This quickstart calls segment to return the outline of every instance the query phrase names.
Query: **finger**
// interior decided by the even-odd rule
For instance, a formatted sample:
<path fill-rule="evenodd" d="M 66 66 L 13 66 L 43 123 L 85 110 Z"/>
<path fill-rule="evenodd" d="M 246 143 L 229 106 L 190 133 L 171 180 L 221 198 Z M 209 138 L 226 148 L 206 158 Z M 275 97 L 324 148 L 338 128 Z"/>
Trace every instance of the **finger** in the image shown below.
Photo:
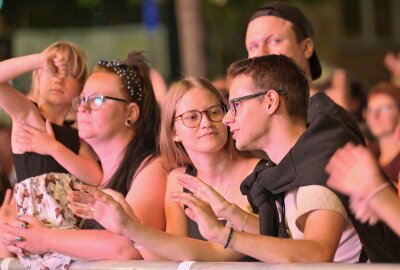
<path fill-rule="evenodd" d="M 22 125 L 21 126 L 22 128 L 25 132 L 31 134 L 29 135 L 34 135 L 34 136 L 40 133 L 41 131 L 42 133 L 42 130 L 35 127 L 29 124 L 25 123 Z"/>
<path fill-rule="evenodd" d="M 112 197 L 114 200 L 119 201 L 125 200 L 125 197 L 120 193 L 114 190 L 110 189 L 102 189 L 104 190 L 100 190 L 104 193 Z M 103 197 L 107 198 L 109 196 L 100 196 Z M 99 195 L 98 197 L 100 197 Z"/>
<path fill-rule="evenodd" d="M 25 254 L 23 249 L 18 247 L 14 245 L 7 245 L 6 247 L 9 252 L 10 250 L 10 252 L 18 255 L 19 256 L 24 256 Z"/>
<path fill-rule="evenodd" d="M 51 123 L 47 118 L 46 120 L 46 124 L 45 122 L 46 126 L 46 132 L 49 134 L 54 136 L 54 133 Z"/>
<path fill-rule="evenodd" d="M 32 224 L 38 222 L 38 221 L 35 217 L 26 215 L 22 215 L 24 216 L 19 216 L 18 219 L 19 222 L 17 226 L 20 227 L 21 227 L 21 221 L 26 223 L 27 225 L 28 228 L 29 224 Z"/>
<path fill-rule="evenodd" d="M 4 245 L 13 245 L 17 242 L 16 238 L 17 240 L 18 235 L 12 233 L 4 232 L 3 231 L 2 241 Z"/>
<path fill-rule="evenodd" d="M 91 193 L 91 194 L 95 193 L 100 190 L 96 187 L 91 186 L 82 184 L 76 184 L 75 187 L 76 189 L 84 192 Z"/>
<path fill-rule="evenodd" d="M 77 191 L 73 191 L 69 193 L 67 198 L 69 202 L 74 203 L 79 203 L 89 205 L 93 207 L 95 203 L 95 197 L 91 194 L 83 192 Z"/>
<path fill-rule="evenodd" d="M 70 210 L 76 215 L 84 219 L 93 219 L 94 217 L 94 212 L 92 208 L 86 207 L 88 208 L 82 207 L 76 204 L 68 203 L 67 205 Z"/>
<path fill-rule="evenodd" d="M 179 184 L 187 189 L 193 193 L 196 193 L 199 187 L 197 185 L 195 177 L 185 174 L 178 174 L 177 176 L 177 180 L 178 184 Z"/>
<path fill-rule="evenodd" d="M 7 189 L 4 197 L 3 204 L 4 205 L 10 205 L 12 201 L 13 197 L 12 195 L 13 195 L 12 191 L 11 189 Z"/>
<path fill-rule="evenodd" d="M 190 208 L 196 207 L 199 205 L 203 202 L 204 203 L 201 199 L 197 198 L 191 194 L 182 192 L 171 192 L 170 195 L 171 199 L 176 202 L 180 203 L 189 207 Z"/>
<path fill-rule="evenodd" d="M 187 216 L 192 220 L 197 223 L 196 213 L 195 215 L 194 211 L 190 208 L 186 208 L 184 211 Z"/>

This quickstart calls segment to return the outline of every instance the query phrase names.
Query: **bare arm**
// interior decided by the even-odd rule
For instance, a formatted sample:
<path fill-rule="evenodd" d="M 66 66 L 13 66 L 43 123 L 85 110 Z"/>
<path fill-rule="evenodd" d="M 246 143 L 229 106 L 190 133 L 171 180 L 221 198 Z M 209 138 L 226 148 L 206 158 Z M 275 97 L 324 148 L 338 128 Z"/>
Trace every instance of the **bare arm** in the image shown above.
<path fill-rule="evenodd" d="M 20 227 L 20 221 L 15 220 L 11 226 L 5 225 L 3 226 L 7 233 L 4 240 L 6 245 L 14 245 L 34 254 L 38 254 L 49 251 L 53 251 L 80 259 L 85 260 L 114 259 L 141 259 L 142 257 L 132 244 L 130 240 L 124 237 L 106 230 L 73 230 L 51 229 L 44 227 L 41 222 L 32 217 L 25 216 L 20 219 L 29 223 L 26 229 Z M 140 171 L 134 180 L 126 199 L 130 208 L 137 212 L 140 219 L 143 223 L 161 230 L 165 225 L 164 217 L 163 200 L 165 189 L 165 173 L 161 167 L 158 159 L 152 161 Z M 14 241 L 17 235 L 22 236 L 24 240 L 20 242 Z M 142 248 L 140 251 L 145 252 Z"/>
<path fill-rule="evenodd" d="M 391 227 L 395 231 L 397 235 L 400 235 L 400 204 L 399 200 L 392 188 L 386 188 L 379 193 L 370 201 L 369 205 L 374 212 L 377 216 Z"/>
<path fill-rule="evenodd" d="M 228 246 L 234 250 L 266 262 L 325 262 L 332 261 L 345 226 L 345 218 L 338 213 L 330 210 L 315 210 L 310 213 L 305 221 L 304 240 L 282 239 L 255 234 L 234 231 Z M 230 229 L 221 225 L 216 218 L 210 207 L 200 200 L 191 195 L 185 194 L 175 194 L 176 200 L 188 205 L 189 209 L 185 212 L 199 224 L 200 231 L 204 237 L 221 245 L 226 245 Z"/>
<path fill-rule="evenodd" d="M 4 109 L 5 112 L 9 114 L 13 121 L 13 122 L 28 121 L 38 127 L 44 128 L 43 123 L 38 125 L 38 121 L 43 122 L 36 107 L 21 93 L 8 83 L 10 81 L 28 72 L 32 71 L 41 67 L 41 54 L 33 54 L 27 56 L 17 57 L 0 62 L 0 107 Z"/>
<path fill-rule="evenodd" d="M 375 223 L 378 218 L 385 222 L 400 236 L 400 204 L 395 192 L 387 181 L 383 176 L 380 168 L 376 160 L 367 148 L 360 146 L 356 146 L 349 143 L 344 147 L 336 151 L 325 168 L 330 175 L 328 181 L 328 185 L 351 197 L 351 207 L 357 218 L 363 222 Z"/>
<path fill-rule="evenodd" d="M 101 183 L 102 177 L 102 172 L 100 166 L 94 157 L 94 155 L 90 150 L 89 145 L 81 139 L 79 153 L 75 153 L 60 142 L 56 140 L 50 123 L 47 119 L 46 124 L 46 133 L 27 124 L 21 125 L 20 131 L 15 133 L 15 144 L 18 145 L 18 150 L 21 152 L 33 152 L 45 155 L 50 155 L 69 172 L 87 184 L 97 186 Z"/>
<path fill-rule="evenodd" d="M 153 256 L 144 256 L 145 259 L 158 259 L 165 258 L 176 261 L 192 260 L 201 261 L 238 261 L 243 255 L 231 250 L 225 250 L 221 245 L 208 241 L 199 240 L 188 237 L 188 221 L 182 206 L 170 199 L 169 193 L 178 191 L 182 191 L 182 187 L 177 183 L 177 174 L 184 172 L 182 167 L 171 172 L 168 177 L 167 188 L 167 193 L 165 197 L 165 210 L 167 225 L 166 233 L 159 231 L 155 231 L 148 227 L 135 223 L 130 223 L 129 227 L 125 232 L 127 237 L 144 246 L 162 257 Z"/>

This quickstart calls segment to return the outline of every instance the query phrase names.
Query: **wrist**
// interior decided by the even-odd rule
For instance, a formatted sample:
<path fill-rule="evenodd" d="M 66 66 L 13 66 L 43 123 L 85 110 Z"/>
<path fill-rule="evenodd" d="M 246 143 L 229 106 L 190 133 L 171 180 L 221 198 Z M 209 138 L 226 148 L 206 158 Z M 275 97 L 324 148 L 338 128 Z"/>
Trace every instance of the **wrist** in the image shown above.
<path fill-rule="evenodd" d="M 397 198 L 395 193 L 389 188 L 387 187 L 390 187 L 390 183 L 384 183 L 387 185 L 383 185 L 383 184 L 376 189 L 375 194 L 371 197 L 369 197 L 368 202 L 367 200 L 368 205 L 372 210 L 378 214 L 380 205 L 381 205 L 383 201 L 390 197 L 392 195 L 389 193 L 393 193 L 393 195 Z M 378 189 L 379 187 L 379 191 Z"/>
<path fill-rule="evenodd" d="M 368 205 L 370 205 L 372 201 L 381 195 L 385 189 L 386 190 L 391 184 L 388 182 L 384 182 L 379 185 L 373 188 L 365 198 L 365 203 Z"/>
<path fill-rule="evenodd" d="M 227 200 L 226 202 L 220 213 L 219 217 L 220 217 L 226 220 L 230 220 L 232 216 L 237 210 L 237 208 L 240 208 L 235 204 L 229 203 Z"/>
<path fill-rule="evenodd" d="M 224 226 L 220 231 L 216 233 L 214 238 L 210 239 L 212 241 L 218 243 L 224 247 L 225 247 L 226 244 L 229 237 L 230 237 L 231 231 L 234 228 L 230 227 L 226 227 Z"/>

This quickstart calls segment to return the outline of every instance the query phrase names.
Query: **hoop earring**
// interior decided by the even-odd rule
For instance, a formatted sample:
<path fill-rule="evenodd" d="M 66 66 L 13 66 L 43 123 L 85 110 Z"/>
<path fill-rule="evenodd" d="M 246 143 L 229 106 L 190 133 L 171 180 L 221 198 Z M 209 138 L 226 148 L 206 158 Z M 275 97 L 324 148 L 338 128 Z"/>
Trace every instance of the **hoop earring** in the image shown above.
<path fill-rule="evenodd" d="M 125 123 L 127 127 L 128 126 L 129 127 L 130 125 L 131 127 L 133 123 L 132 120 L 128 119 L 127 119 Z"/>

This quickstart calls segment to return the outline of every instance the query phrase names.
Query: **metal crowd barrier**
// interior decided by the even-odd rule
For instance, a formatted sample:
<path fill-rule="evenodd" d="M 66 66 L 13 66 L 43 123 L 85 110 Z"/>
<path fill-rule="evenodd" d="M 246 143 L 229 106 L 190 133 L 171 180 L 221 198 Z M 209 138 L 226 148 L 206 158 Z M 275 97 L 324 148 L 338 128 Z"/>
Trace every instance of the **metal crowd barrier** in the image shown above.
<path fill-rule="evenodd" d="M 371 269 L 378 270 L 400 270 L 400 264 L 341 264 L 333 263 L 299 264 L 295 263 L 287 264 L 288 263 L 275 264 L 255 262 L 198 262 L 188 261 L 182 262 L 160 261 L 122 261 L 104 260 L 102 261 L 97 261 L 85 262 L 79 261 L 75 262 L 71 265 L 70 270 L 153 270 L 208 270 L 212 269 L 223 270 L 256 270 L 260 269 L 277 270 L 318 270 L 322 269 L 333 270 L 358 270 Z M 0 270 L 24 270 L 24 268 L 16 258 L 7 258 L 0 260 Z"/>

